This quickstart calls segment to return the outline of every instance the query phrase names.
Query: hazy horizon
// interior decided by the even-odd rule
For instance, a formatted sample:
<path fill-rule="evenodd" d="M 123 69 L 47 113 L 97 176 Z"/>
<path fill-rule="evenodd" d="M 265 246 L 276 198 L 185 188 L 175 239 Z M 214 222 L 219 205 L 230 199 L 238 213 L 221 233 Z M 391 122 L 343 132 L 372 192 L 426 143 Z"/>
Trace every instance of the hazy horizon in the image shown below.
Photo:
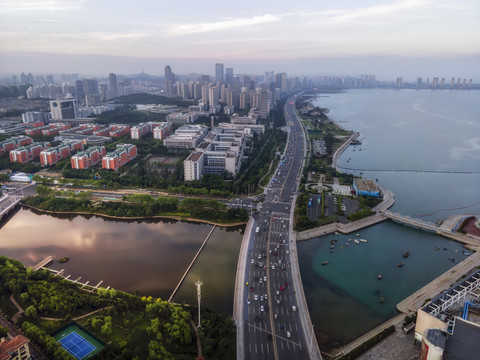
<path fill-rule="evenodd" d="M 399 76 L 409 81 L 419 77 L 455 77 L 480 79 L 480 4 L 474 0 L 367 0 L 363 1 L 345 0 L 339 3 L 310 0 L 295 2 L 266 0 L 261 2 L 246 0 L 234 6 L 218 0 L 184 4 L 173 2 L 138 0 L 134 3 L 125 1 L 51 0 L 36 2 L 25 0 L 0 0 L 0 70 L 3 74 L 28 73 L 78 73 L 88 75 L 104 75 L 112 72 L 120 74 L 147 73 L 160 76 L 168 63 L 176 74 L 198 73 L 213 74 L 215 62 L 225 63 L 225 67 L 233 67 L 235 73 L 261 74 L 265 71 L 286 72 L 292 76 L 327 74 L 341 74 L 348 75 L 375 74 L 378 79 L 389 80 Z"/>

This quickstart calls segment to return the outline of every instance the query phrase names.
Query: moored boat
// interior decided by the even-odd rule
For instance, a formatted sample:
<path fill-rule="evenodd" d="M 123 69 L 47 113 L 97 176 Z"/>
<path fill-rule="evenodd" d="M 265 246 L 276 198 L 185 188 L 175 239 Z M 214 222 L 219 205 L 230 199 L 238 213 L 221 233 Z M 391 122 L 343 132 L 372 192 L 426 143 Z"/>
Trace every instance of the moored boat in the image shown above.
<path fill-rule="evenodd" d="M 409 250 L 406 250 L 403 255 L 404 258 L 408 258 L 410 255 L 410 254 Z"/>
<path fill-rule="evenodd" d="M 354 238 L 354 242 L 358 245 L 360 243 L 359 240 L 355 239 Z"/>
<path fill-rule="evenodd" d="M 380 290 L 375 290 L 374 289 L 373 294 L 379 294 L 380 292 Z"/>
<path fill-rule="evenodd" d="M 328 265 L 329 261 L 327 260 L 322 262 L 322 266 Z"/>
<path fill-rule="evenodd" d="M 359 239 L 359 241 L 363 243 L 367 243 L 369 241 L 365 239 Z"/>
<path fill-rule="evenodd" d="M 384 299 L 382 296 L 379 300 L 380 303 L 384 303 Z"/>
<path fill-rule="evenodd" d="M 377 277 L 378 280 L 381 280 L 382 279 L 382 275 L 380 272 Z"/>
<path fill-rule="evenodd" d="M 403 267 L 405 263 L 403 262 L 402 262 L 397 265 L 399 268 Z"/>

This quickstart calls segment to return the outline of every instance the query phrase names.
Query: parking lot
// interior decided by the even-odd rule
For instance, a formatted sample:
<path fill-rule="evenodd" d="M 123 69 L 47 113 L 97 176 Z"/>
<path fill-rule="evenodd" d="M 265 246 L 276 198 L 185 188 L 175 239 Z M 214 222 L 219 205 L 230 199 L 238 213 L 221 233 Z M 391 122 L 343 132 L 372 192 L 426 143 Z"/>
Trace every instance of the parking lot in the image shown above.
<path fill-rule="evenodd" d="M 357 199 L 351 199 L 353 198 L 337 195 L 330 195 L 328 194 L 324 196 L 325 200 L 323 216 L 326 217 L 332 217 L 336 215 L 339 222 L 343 223 L 347 222 L 346 216 L 350 215 L 360 209 Z M 307 210 L 307 214 L 310 220 L 315 221 L 322 216 L 322 198 L 321 194 L 311 194 L 308 199 L 312 199 L 311 204 Z"/>

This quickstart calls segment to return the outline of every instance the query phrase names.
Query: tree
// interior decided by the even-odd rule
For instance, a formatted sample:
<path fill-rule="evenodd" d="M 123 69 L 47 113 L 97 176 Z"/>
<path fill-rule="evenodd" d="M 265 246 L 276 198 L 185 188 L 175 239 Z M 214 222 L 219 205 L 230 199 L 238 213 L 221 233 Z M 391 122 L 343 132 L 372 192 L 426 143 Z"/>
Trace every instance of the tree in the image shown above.
<path fill-rule="evenodd" d="M 7 337 L 8 333 L 8 329 L 1 326 L 0 327 L 0 338 L 3 337 Z"/>

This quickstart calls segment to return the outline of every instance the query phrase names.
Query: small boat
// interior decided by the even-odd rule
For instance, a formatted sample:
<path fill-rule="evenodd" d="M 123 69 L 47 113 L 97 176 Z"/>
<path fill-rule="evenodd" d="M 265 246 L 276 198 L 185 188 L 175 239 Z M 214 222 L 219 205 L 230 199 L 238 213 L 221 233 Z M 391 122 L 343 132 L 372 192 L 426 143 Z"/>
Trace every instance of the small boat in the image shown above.
<path fill-rule="evenodd" d="M 334 247 L 336 246 L 332 245 L 331 244 L 330 249 L 334 249 Z"/>
<path fill-rule="evenodd" d="M 339 236 L 339 233 L 338 232 L 334 232 L 335 235 L 338 236 Z"/>
<path fill-rule="evenodd" d="M 399 268 L 403 267 L 405 263 L 403 262 L 402 262 L 397 265 Z"/>
<path fill-rule="evenodd" d="M 441 248 L 437 247 L 436 246 L 435 251 L 437 251 Z"/>
<path fill-rule="evenodd" d="M 455 259 L 450 257 L 451 258 L 447 259 L 454 263 L 458 263 L 458 260 Z"/>
<path fill-rule="evenodd" d="M 328 265 L 329 263 L 329 261 L 327 260 L 322 262 L 322 266 Z"/>
<path fill-rule="evenodd" d="M 442 248 L 446 251 L 447 249 L 447 247 Z"/>
<path fill-rule="evenodd" d="M 354 240 L 355 244 L 359 245 L 358 244 L 361 242 L 359 240 L 355 239 Z"/>
<path fill-rule="evenodd" d="M 333 253 L 334 251 L 334 249 L 330 249 L 330 253 Z"/>
<path fill-rule="evenodd" d="M 351 242 L 352 239 L 351 240 L 349 237 L 348 242 Z"/>
<path fill-rule="evenodd" d="M 455 253 L 458 253 L 458 249 L 455 249 Z"/>
<path fill-rule="evenodd" d="M 410 254 L 409 250 L 406 250 L 403 255 L 404 258 L 408 258 L 410 255 Z"/>
<path fill-rule="evenodd" d="M 380 303 L 384 303 L 384 299 L 382 296 L 379 300 Z"/>
<path fill-rule="evenodd" d="M 341 244 L 340 249 L 343 249 L 343 245 L 342 246 Z"/>
<path fill-rule="evenodd" d="M 367 243 L 369 241 L 365 239 L 359 239 L 359 241 L 363 243 Z"/>
<path fill-rule="evenodd" d="M 354 236 L 359 237 L 361 235 L 358 233 Z"/>
<path fill-rule="evenodd" d="M 377 277 L 378 280 L 381 280 L 382 279 L 382 275 L 379 273 Z"/>
<path fill-rule="evenodd" d="M 469 252 L 463 251 L 465 252 L 462 252 L 464 256 L 468 256 L 472 254 Z"/>
<path fill-rule="evenodd" d="M 373 294 L 379 294 L 380 292 L 380 290 L 375 290 L 374 289 Z"/>
<path fill-rule="evenodd" d="M 348 241 L 346 244 L 345 242 L 345 247 L 348 247 L 349 245 Z"/>

